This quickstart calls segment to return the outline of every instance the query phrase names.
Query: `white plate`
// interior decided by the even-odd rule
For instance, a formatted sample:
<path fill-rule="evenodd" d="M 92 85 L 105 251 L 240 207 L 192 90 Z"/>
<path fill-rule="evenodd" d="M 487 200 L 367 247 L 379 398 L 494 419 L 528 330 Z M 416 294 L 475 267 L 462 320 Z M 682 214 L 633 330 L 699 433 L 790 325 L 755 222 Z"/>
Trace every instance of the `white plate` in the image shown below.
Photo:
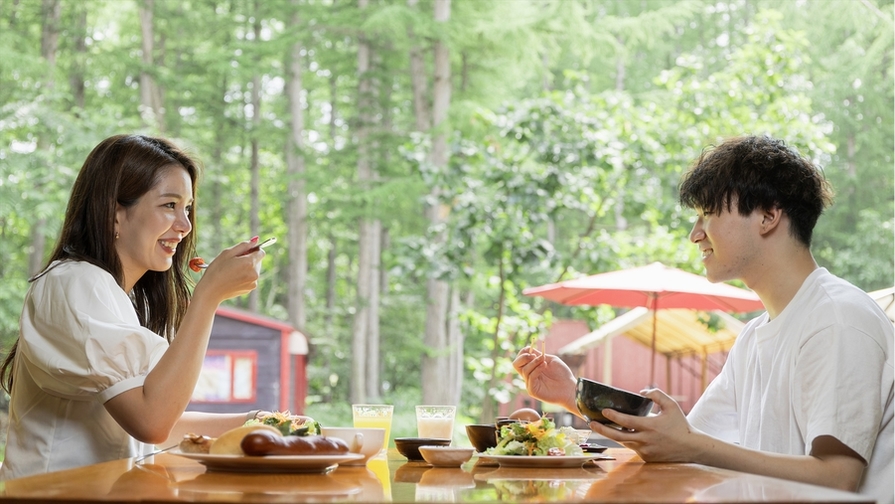
<path fill-rule="evenodd" d="M 337 455 L 270 456 L 248 456 L 184 453 L 176 448 L 169 453 L 198 461 L 205 465 L 209 470 L 216 471 L 276 473 L 277 472 L 302 473 L 326 473 L 336 468 L 339 463 L 362 459 L 364 455 L 357 453 L 349 453 Z"/>
<path fill-rule="evenodd" d="M 579 456 L 540 456 L 508 455 L 490 455 L 480 454 L 478 457 L 496 461 L 501 467 L 522 468 L 569 468 L 580 467 L 585 463 L 591 460 L 598 459 L 609 459 L 598 454 L 594 454 Z"/>

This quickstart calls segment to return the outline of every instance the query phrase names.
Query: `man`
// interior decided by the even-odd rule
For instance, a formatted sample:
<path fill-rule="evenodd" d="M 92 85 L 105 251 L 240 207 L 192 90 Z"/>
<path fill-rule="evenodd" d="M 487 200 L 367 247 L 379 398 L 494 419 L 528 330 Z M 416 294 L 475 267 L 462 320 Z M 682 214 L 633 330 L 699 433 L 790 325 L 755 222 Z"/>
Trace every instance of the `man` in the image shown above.
<path fill-rule="evenodd" d="M 831 201 L 831 192 L 820 170 L 782 142 L 765 136 L 733 138 L 702 154 L 682 180 L 680 202 L 696 211 L 697 217 L 689 238 L 701 251 L 708 280 L 717 282 L 740 279 L 760 297 L 768 311 L 747 324 L 738 338 L 723 369 L 686 417 L 676 402 L 659 389 L 642 392 L 656 403 L 659 412 L 647 417 L 631 416 L 607 409 L 602 414 L 623 429 L 591 422 L 591 429 L 634 450 L 647 462 L 691 462 L 861 492 L 884 504 L 895 501 L 893 461 L 893 325 L 872 299 L 859 289 L 818 266 L 809 249 L 814 226 L 824 207 Z M 526 347 L 513 362 L 533 398 L 561 405 L 576 414 L 574 375 L 557 357 Z"/>

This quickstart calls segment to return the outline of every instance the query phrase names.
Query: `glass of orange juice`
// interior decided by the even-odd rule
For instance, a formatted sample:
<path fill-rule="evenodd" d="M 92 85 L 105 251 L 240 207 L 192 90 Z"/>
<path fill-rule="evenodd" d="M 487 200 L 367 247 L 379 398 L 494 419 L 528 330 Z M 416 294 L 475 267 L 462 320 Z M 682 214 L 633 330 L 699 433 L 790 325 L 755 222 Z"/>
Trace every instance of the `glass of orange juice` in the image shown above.
<path fill-rule="evenodd" d="M 353 423 L 355 428 L 384 428 L 385 430 L 382 449 L 385 450 L 388 446 L 394 406 L 381 404 L 352 404 L 353 416 Z"/>

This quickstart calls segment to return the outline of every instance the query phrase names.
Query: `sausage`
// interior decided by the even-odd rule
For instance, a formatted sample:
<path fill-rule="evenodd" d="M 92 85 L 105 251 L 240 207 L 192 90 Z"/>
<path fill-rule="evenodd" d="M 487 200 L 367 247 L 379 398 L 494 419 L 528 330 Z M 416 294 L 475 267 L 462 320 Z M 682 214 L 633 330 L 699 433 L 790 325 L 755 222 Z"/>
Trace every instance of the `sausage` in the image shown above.
<path fill-rule="evenodd" d="M 283 436 L 267 431 L 258 431 L 247 434 L 241 441 L 241 448 L 246 455 L 253 456 L 280 455 L 335 455 L 349 453 L 349 447 L 343 440 L 321 436 Z"/>

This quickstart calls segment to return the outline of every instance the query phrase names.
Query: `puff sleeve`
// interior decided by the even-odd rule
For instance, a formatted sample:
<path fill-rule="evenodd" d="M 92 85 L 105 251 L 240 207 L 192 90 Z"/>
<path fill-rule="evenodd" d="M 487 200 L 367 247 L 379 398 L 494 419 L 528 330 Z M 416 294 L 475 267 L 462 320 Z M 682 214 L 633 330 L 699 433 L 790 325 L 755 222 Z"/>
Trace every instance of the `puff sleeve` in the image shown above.
<path fill-rule="evenodd" d="M 38 386 L 48 393 L 69 399 L 106 401 L 125 391 L 142 386 L 146 376 L 159 360 L 169 345 L 165 339 L 140 324 L 130 299 L 107 271 L 88 263 L 71 261 L 58 264 L 32 284 L 23 310 L 19 346 L 27 370 Z"/>

